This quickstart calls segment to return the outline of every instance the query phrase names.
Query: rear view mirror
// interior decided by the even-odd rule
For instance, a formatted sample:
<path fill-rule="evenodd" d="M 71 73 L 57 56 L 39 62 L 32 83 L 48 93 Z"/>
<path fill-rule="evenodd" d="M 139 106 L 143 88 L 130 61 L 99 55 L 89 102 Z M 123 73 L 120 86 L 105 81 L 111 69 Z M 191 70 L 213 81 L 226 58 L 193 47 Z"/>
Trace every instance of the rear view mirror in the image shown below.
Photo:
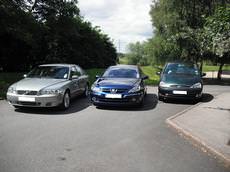
<path fill-rule="evenodd" d="M 161 75 L 161 72 L 158 71 L 157 73 L 156 71 L 156 75 Z"/>
<path fill-rule="evenodd" d="M 98 75 L 95 76 L 96 80 L 97 79 L 101 77 Z"/>
<path fill-rule="evenodd" d="M 145 80 L 149 78 L 147 75 L 145 76 L 144 77 L 143 75 L 142 80 Z"/>
<path fill-rule="evenodd" d="M 202 73 L 201 77 L 202 75 L 202 77 L 206 76 L 206 73 Z"/>
<path fill-rule="evenodd" d="M 74 75 L 70 78 L 73 79 L 78 79 L 79 76 L 78 75 Z"/>

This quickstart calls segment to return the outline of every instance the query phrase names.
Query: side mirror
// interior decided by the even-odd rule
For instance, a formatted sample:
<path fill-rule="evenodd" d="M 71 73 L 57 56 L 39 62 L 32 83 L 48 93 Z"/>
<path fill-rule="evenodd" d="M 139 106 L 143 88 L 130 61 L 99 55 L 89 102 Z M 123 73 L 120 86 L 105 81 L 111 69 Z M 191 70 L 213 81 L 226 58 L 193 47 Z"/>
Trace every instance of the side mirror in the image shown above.
<path fill-rule="evenodd" d="M 156 71 L 156 75 L 161 75 L 161 72 L 158 71 L 157 73 Z"/>
<path fill-rule="evenodd" d="M 149 76 L 145 75 L 147 76 L 143 76 L 142 79 L 143 80 L 149 79 Z"/>
<path fill-rule="evenodd" d="M 97 79 L 101 77 L 98 75 L 95 76 L 96 80 Z"/>
<path fill-rule="evenodd" d="M 26 74 L 24 74 L 23 77 L 25 78 L 29 75 Z"/>
<path fill-rule="evenodd" d="M 78 79 L 79 76 L 78 75 L 74 75 L 70 78 L 73 79 Z"/>
<path fill-rule="evenodd" d="M 202 73 L 201 77 L 202 75 L 202 77 L 206 76 L 206 73 Z"/>

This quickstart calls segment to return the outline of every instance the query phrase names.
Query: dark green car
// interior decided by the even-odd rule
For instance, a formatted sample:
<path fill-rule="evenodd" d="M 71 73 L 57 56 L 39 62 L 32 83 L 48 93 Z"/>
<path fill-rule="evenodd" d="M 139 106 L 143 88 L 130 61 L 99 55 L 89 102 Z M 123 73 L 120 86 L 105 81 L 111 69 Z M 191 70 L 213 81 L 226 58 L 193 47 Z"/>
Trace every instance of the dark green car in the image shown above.
<path fill-rule="evenodd" d="M 158 94 L 159 100 L 172 99 L 188 99 L 196 101 L 201 99 L 202 97 L 203 86 L 202 77 L 206 74 L 201 74 L 196 64 L 190 63 L 180 63 L 174 62 L 172 63 L 167 63 L 164 68 L 159 74 L 161 75 L 160 82 L 158 88 Z"/>

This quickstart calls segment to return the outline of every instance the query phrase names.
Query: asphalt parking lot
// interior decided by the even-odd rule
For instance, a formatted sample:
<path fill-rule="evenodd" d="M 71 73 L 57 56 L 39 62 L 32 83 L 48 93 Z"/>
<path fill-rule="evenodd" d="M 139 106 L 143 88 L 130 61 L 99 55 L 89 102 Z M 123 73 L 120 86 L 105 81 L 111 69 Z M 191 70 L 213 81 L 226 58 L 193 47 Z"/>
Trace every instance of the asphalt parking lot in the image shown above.
<path fill-rule="evenodd" d="M 188 142 L 167 126 L 165 122 L 167 118 L 188 108 L 194 105 L 190 102 L 169 102 L 165 103 L 157 101 L 157 91 L 156 87 L 149 87 L 143 108 L 107 108 L 103 109 L 92 106 L 88 99 L 84 98 L 79 98 L 73 101 L 71 107 L 66 111 L 60 111 L 53 109 L 15 109 L 9 105 L 6 101 L 0 101 L 0 172 L 87 172 L 164 172 L 168 171 L 173 172 L 227 172 L 229 170 L 211 156 L 195 148 Z M 211 101 L 217 95 L 226 92 L 230 92 L 230 86 L 217 86 L 213 85 L 204 87 L 205 97 L 204 101 Z"/>

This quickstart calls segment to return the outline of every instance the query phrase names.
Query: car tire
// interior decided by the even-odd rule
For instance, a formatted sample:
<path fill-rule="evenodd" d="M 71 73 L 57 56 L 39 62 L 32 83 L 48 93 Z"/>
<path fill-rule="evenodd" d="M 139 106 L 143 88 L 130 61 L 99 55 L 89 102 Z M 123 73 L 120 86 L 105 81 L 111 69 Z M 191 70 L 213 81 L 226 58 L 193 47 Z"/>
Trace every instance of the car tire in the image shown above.
<path fill-rule="evenodd" d="M 70 106 L 70 94 L 68 90 L 64 93 L 64 94 L 63 98 L 62 103 L 60 106 L 61 110 L 65 110 L 69 108 Z"/>
<path fill-rule="evenodd" d="M 163 97 L 158 95 L 158 100 L 160 101 L 164 101 L 164 98 Z"/>
<path fill-rule="evenodd" d="M 21 106 L 13 105 L 15 109 L 17 109 L 21 108 Z"/>
<path fill-rule="evenodd" d="M 89 87 L 88 82 L 85 87 L 84 91 L 82 95 L 84 97 L 88 97 L 89 93 Z"/>

